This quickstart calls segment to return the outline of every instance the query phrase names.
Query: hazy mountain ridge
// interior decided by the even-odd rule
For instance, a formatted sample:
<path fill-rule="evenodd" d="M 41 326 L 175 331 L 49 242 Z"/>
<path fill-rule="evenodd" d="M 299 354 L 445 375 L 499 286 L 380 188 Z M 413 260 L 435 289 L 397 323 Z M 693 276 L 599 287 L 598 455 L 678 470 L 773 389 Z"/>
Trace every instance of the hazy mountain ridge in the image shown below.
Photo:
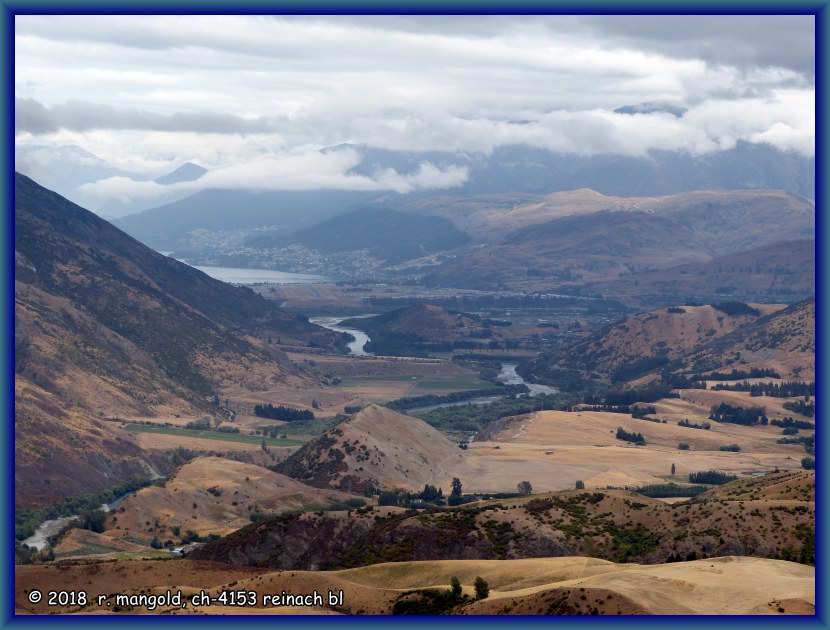
<path fill-rule="evenodd" d="M 440 217 L 416 215 L 389 209 L 367 207 L 337 215 L 313 226 L 296 231 L 293 235 L 279 238 L 258 237 L 248 241 L 249 245 L 263 247 L 283 246 L 295 243 L 326 253 L 359 250 L 366 250 L 369 255 L 382 260 L 391 265 L 457 247 L 467 242 L 469 237 L 455 227 L 451 221 Z"/>
<path fill-rule="evenodd" d="M 261 227 L 265 235 L 286 235 L 348 210 L 374 196 L 374 193 L 323 190 L 311 191 L 279 191 L 261 192 L 207 189 L 176 202 L 124 217 L 115 221 L 115 225 L 139 240 L 158 249 L 171 250 L 187 248 L 189 233 L 200 231 L 219 232 L 251 231 Z M 240 237 L 240 244 L 251 235 Z"/>
<path fill-rule="evenodd" d="M 505 215 L 480 209 L 479 230 L 490 220 L 504 229 L 512 224 L 523 226 L 469 254 L 448 262 L 427 277 L 427 283 L 438 285 L 491 289 L 504 287 L 538 289 L 551 284 L 576 290 L 633 274 L 637 275 L 689 263 L 704 263 L 716 257 L 789 239 L 815 238 L 815 206 L 812 201 L 797 198 L 780 191 L 703 191 L 650 199 L 630 199 L 608 198 L 588 189 L 561 195 L 515 207 Z M 473 220 L 468 212 L 463 220 L 469 224 Z M 451 215 L 451 206 L 441 214 Z"/>
<path fill-rule="evenodd" d="M 635 275 L 593 284 L 590 288 L 608 298 L 614 298 L 629 302 L 679 304 L 685 301 L 714 301 L 724 294 L 752 301 L 763 295 L 770 299 L 786 302 L 797 301 L 815 293 L 815 240 L 781 241 L 718 257 L 703 263 L 690 263 L 662 270 L 646 271 Z"/>
<path fill-rule="evenodd" d="M 507 235 L 500 243 L 480 248 L 468 255 L 447 263 L 428 276 L 425 281 L 432 286 L 462 286 L 482 289 L 517 288 L 542 283 L 586 283 L 606 277 L 613 277 L 681 262 L 705 261 L 704 240 L 677 221 L 639 211 L 621 212 L 604 211 L 592 214 L 568 216 L 517 230 Z"/>

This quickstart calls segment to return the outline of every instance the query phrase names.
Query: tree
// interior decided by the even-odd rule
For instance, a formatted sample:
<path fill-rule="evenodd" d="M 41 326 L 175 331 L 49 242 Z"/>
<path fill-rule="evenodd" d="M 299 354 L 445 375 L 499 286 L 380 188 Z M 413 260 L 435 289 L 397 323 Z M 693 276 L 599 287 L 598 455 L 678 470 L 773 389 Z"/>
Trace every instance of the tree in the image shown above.
<path fill-rule="evenodd" d="M 676 471 L 676 468 L 674 463 L 672 463 L 671 468 L 671 475 L 674 476 Z"/>
<path fill-rule="evenodd" d="M 154 536 L 151 542 L 151 547 L 154 549 L 160 549 L 164 546 L 160 539 L 156 536 Z"/>
<path fill-rule="evenodd" d="M 517 490 L 520 495 L 525 496 L 532 494 L 532 486 L 529 481 L 525 480 L 518 483 L 517 486 Z"/>
<path fill-rule="evenodd" d="M 489 595 L 489 585 L 487 581 L 481 577 L 477 576 L 474 582 L 474 586 L 477 600 L 486 599 Z"/>
<path fill-rule="evenodd" d="M 585 485 L 583 480 L 577 480 L 575 484 L 575 489 L 580 490 L 581 490 L 585 489 Z"/>
<path fill-rule="evenodd" d="M 456 596 L 460 596 L 462 592 L 462 587 L 460 582 L 457 576 L 451 576 L 451 590 L 452 594 Z"/>
<path fill-rule="evenodd" d="M 452 481 L 452 490 L 447 500 L 448 505 L 453 506 L 459 505 L 463 502 L 462 495 L 462 485 L 460 480 L 455 476 Z"/>

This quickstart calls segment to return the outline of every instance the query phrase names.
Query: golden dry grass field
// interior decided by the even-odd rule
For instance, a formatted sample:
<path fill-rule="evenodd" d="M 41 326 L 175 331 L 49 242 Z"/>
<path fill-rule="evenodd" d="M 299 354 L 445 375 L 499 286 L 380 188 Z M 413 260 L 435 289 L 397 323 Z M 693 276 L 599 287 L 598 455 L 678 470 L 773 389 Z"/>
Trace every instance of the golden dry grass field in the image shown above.
<path fill-rule="evenodd" d="M 17 614 L 80 613 L 231 614 L 301 614 L 306 613 L 389 614 L 396 599 L 410 591 L 427 588 L 449 589 L 451 577 L 458 576 L 465 594 L 472 595 L 474 578 L 481 575 L 490 585 L 489 598 L 468 604 L 458 612 L 465 614 L 512 614 L 588 613 L 593 609 L 602 614 L 723 615 L 814 614 L 814 568 L 780 560 L 730 557 L 657 565 L 618 564 L 591 558 L 560 557 L 517 560 L 455 560 L 380 564 L 362 568 L 331 572 L 277 571 L 236 567 L 203 561 L 177 560 L 148 560 L 68 566 L 18 566 L 15 603 Z M 113 608 L 116 595 L 181 591 L 188 606 L 162 606 L 150 612 L 146 606 Z M 327 597 L 329 590 L 336 595 L 343 590 L 343 604 L 290 608 L 262 604 L 265 596 L 287 592 L 297 595 L 318 592 Z M 60 607 L 29 603 L 27 593 L 34 588 L 45 592 L 60 584 L 60 589 L 84 591 L 93 605 Z M 187 600 L 204 589 L 214 599 L 224 591 L 254 592 L 255 606 L 194 605 Z M 107 596 L 98 607 L 97 595 Z"/>

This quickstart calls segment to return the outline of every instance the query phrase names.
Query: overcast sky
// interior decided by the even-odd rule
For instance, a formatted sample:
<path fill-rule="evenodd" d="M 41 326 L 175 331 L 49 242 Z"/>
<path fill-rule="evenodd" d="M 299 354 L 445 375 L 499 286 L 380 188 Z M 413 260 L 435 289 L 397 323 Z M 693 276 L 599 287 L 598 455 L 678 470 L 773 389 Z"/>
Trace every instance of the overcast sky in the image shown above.
<path fill-rule="evenodd" d="M 655 148 L 700 154 L 731 148 L 738 140 L 766 143 L 812 156 L 815 142 L 814 23 L 813 16 L 459 16 L 321 17 L 241 16 L 16 16 L 15 21 L 16 140 L 18 145 L 78 146 L 128 171 L 158 175 L 191 160 L 211 170 L 196 186 L 305 189 L 319 187 L 408 190 L 459 185 L 467 175 L 463 168 L 441 169 L 425 162 L 418 172 L 404 176 L 389 170 L 364 177 L 347 173 L 360 159 L 356 151 L 319 152 L 320 148 L 348 142 L 395 150 L 489 152 L 498 145 L 524 143 L 562 153 L 643 155 Z M 155 195 L 157 185 L 116 178 L 89 185 L 101 194 Z"/>

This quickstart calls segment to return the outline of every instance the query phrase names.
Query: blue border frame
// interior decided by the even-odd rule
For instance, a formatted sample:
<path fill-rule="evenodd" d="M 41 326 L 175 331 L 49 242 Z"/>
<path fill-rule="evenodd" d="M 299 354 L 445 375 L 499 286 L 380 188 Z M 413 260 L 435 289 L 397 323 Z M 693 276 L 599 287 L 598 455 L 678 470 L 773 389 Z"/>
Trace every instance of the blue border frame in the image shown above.
<path fill-rule="evenodd" d="M 509 5 L 502 0 L 454 0 L 445 3 L 438 0 L 352 0 L 286 0 L 243 0 L 236 4 L 225 0 L 177 0 L 168 4 L 161 0 L 65 0 L 0 0 L 0 29 L 4 63 L 0 64 L 0 75 L 4 88 L 2 128 L 3 145 L 0 190 L 6 207 L 0 228 L 4 273 L 0 274 L 0 284 L 7 307 L 0 316 L 4 346 L 2 393 L 6 421 L 0 433 L 3 472 L 2 495 L 5 518 L 0 520 L 2 577 L 0 589 L 0 625 L 35 627 L 67 624 L 71 626 L 111 625 L 114 617 L 31 617 L 14 615 L 14 477 L 13 302 L 14 262 L 13 253 L 14 75 L 14 16 L 18 14 L 254 14 L 563 14 L 800 14 L 816 16 L 816 112 L 825 112 L 828 73 L 826 36 L 830 31 L 830 0 L 802 0 L 786 4 L 779 0 L 764 3 L 747 0 L 732 0 L 727 4 L 711 0 L 673 2 L 640 0 L 525 0 Z M 690 626 L 719 624 L 750 627 L 772 626 L 828 627 L 827 542 L 820 534 L 816 539 L 816 617 L 711 617 L 689 616 L 612 618 L 480 617 L 455 617 L 449 622 L 436 618 L 358 617 L 320 619 L 293 617 L 177 617 L 175 621 L 158 617 L 118 617 L 118 624 L 138 625 L 223 624 L 240 622 L 286 626 L 374 625 L 475 624 L 554 624 L 559 627 L 596 626 L 607 624 L 649 626 L 668 624 Z M 830 390 L 830 379 L 824 367 L 830 346 L 821 324 L 828 313 L 824 269 L 830 269 L 829 253 L 817 244 L 827 242 L 828 219 L 824 216 L 827 132 L 821 115 L 816 119 L 816 262 L 816 379 L 822 392 Z M 827 469 L 821 457 L 816 458 L 816 534 L 826 531 L 827 490 L 824 482 Z M 826 453 L 827 433 L 821 425 L 828 420 L 823 396 L 817 399 L 817 452 Z"/>

